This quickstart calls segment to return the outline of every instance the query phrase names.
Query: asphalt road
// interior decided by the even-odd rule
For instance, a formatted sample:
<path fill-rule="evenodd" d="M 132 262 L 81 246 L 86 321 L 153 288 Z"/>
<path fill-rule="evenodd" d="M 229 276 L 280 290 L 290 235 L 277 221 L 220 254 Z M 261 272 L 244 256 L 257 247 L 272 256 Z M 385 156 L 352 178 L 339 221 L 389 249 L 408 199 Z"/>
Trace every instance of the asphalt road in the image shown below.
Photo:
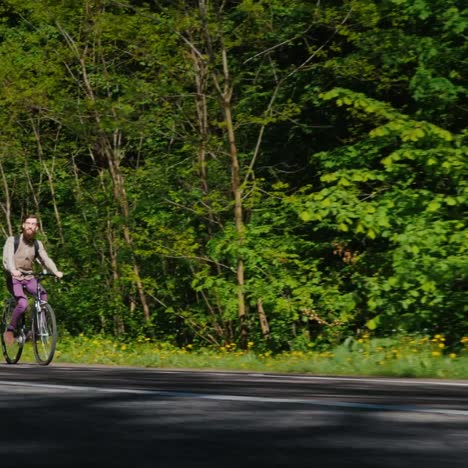
<path fill-rule="evenodd" d="M 27 466 L 68 467 L 201 467 L 205 468 L 290 467 L 370 467 L 427 468 L 468 467 L 468 381 L 453 381 L 302 376 L 245 373 L 176 371 L 109 367 L 52 366 L 44 367 L 22 364 L 14 366 L 0 365 L 0 468 Z"/>

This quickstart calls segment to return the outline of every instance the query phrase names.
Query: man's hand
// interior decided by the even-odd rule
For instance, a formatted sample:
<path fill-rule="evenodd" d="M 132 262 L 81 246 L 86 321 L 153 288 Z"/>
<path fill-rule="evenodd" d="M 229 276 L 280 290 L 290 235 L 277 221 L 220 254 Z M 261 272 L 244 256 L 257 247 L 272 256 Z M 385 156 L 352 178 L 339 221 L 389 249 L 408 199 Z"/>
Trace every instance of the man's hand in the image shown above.
<path fill-rule="evenodd" d="M 15 269 L 11 271 L 12 276 L 16 278 L 19 277 L 23 276 L 22 275 L 21 271 Z"/>
<path fill-rule="evenodd" d="M 63 272 L 59 271 L 58 270 L 55 274 L 56 277 L 60 279 L 63 277 Z"/>

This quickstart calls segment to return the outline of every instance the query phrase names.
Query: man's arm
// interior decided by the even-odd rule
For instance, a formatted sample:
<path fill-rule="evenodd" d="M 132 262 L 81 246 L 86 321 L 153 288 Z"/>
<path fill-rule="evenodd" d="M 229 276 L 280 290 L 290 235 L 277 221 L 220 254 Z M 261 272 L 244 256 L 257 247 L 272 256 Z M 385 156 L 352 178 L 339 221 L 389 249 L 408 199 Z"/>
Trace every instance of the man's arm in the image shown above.
<path fill-rule="evenodd" d="M 21 276 L 21 271 L 17 270 L 14 258 L 14 237 L 8 237 L 4 245 L 3 254 L 3 265 L 4 269 L 14 276 Z"/>
<path fill-rule="evenodd" d="M 45 250 L 41 241 L 37 241 L 38 243 L 39 248 L 38 250 L 39 258 L 41 262 L 45 267 L 48 270 L 60 279 L 63 275 L 64 274 L 60 271 L 59 271 L 56 265 L 52 259 L 50 258 Z"/>

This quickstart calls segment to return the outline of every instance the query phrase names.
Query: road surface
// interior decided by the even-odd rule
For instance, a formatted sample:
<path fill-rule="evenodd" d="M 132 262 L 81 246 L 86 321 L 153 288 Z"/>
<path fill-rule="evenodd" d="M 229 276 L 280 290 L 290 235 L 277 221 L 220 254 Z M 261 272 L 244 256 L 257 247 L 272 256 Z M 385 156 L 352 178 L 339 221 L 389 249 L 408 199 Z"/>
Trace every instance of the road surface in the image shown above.
<path fill-rule="evenodd" d="M 195 467 L 212 468 L 285 467 L 336 467 L 435 468 L 468 467 L 468 381 L 328 377 L 230 372 L 174 371 L 170 370 L 53 365 L 45 367 L 27 364 L 13 366 L 0 365 L 0 466 L 4 468 L 25 466 L 64 467 Z"/>

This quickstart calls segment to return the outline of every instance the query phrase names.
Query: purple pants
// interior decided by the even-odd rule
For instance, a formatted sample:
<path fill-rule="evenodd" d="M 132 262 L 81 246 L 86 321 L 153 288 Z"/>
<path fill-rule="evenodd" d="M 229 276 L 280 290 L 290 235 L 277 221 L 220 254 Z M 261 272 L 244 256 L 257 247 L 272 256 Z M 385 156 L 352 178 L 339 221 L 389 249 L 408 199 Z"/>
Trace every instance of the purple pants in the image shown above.
<path fill-rule="evenodd" d="M 15 330 L 18 320 L 24 312 L 25 312 L 29 305 L 27 297 L 26 292 L 32 295 L 36 294 L 37 284 L 37 278 L 32 278 L 28 280 L 24 279 L 20 280 L 13 278 L 12 283 L 13 294 L 15 298 L 16 302 L 16 306 L 13 312 L 12 317 L 10 323 L 8 327 L 9 330 Z M 41 284 L 41 300 L 47 301 L 47 294 Z"/>

